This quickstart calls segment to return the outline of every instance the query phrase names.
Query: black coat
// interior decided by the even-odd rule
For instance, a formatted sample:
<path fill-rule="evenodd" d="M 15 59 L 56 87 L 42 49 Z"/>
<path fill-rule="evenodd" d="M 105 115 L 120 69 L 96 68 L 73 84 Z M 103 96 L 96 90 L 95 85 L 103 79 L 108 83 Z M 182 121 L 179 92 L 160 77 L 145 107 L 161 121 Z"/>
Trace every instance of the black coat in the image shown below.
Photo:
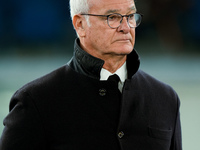
<path fill-rule="evenodd" d="M 129 56 L 127 62 L 129 77 L 125 83 L 122 94 L 120 94 L 112 81 L 99 81 L 99 75 L 100 69 L 103 65 L 103 61 L 93 57 L 81 50 L 77 43 L 75 45 L 75 53 L 73 59 L 66 65 L 26 85 L 17 91 L 12 98 L 10 104 L 10 111 L 4 122 L 5 127 L 0 142 L 0 150 L 134 150 L 181 150 L 181 133 L 179 111 L 179 107 L 180 103 L 177 95 L 171 87 L 155 79 L 144 72 L 138 69 L 139 63 L 138 56 L 135 51 Z"/>

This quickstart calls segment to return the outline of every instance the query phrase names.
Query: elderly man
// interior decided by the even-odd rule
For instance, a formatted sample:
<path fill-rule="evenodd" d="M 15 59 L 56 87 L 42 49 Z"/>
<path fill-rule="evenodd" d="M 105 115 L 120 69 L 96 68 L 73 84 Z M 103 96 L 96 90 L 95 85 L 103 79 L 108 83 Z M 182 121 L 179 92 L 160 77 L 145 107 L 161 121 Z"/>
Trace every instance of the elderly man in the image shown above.
<path fill-rule="evenodd" d="M 141 15 L 136 12 L 136 7 L 133 0 L 71 0 L 70 5 L 73 24 L 79 38 L 75 40 L 74 55 L 68 64 L 26 85 L 17 91 L 13 96 L 10 103 L 10 111 L 4 121 L 5 127 L 1 138 L 0 145 L 0 150 L 135 150 L 181 150 L 181 133 L 179 109 L 180 102 L 178 97 L 174 90 L 169 86 L 159 81 L 142 71 L 138 69 L 140 61 L 138 55 L 134 49 L 135 39 L 135 29 L 141 22 Z"/>

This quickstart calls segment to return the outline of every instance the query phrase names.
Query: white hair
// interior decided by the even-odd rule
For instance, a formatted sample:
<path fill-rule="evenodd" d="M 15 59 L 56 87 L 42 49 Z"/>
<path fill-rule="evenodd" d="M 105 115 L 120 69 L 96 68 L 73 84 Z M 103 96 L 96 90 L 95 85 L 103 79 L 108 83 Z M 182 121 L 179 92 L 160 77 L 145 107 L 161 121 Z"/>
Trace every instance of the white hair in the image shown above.
<path fill-rule="evenodd" d="M 86 14 L 88 13 L 90 8 L 88 2 L 88 0 L 70 0 L 70 10 L 71 18 L 73 21 L 73 17 L 77 14 L 86 13 Z M 86 20 L 89 26 L 90 26 L 89 20 L 89 16 L 85 15 Z"/>

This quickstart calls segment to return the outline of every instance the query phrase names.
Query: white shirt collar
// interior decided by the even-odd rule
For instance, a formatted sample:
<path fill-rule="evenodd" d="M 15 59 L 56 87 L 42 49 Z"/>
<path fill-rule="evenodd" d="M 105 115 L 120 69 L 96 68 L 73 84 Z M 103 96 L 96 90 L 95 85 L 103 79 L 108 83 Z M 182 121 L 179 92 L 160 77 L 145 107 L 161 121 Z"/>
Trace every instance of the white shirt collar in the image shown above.
<path fill-rule="evenodd" d="M 125 81 L 127 78 L 127 70 L 126 61 L 116 72 L 112 73 L 107 70 L 103 68 L 101 69 L 100 76 L 100 80 L 107 80 L 110 75 L 117 74 L 119 77 L 121 82 L 125 82 Z"/>
<path fill-rule="evenodd" d="M 118 85 L 119 90 L 122 92 L 122 90 L 124 83 L 128 76 L 127 74 L 127 70 L 126 61 L 116 72 L 112 73 L 107 70 L 103 68 L 101 69 L 100 76 L 100 80 L 107 80 L 110 75 L 117 74 L 119 76 L 120 80 L 120 81 Z"/>

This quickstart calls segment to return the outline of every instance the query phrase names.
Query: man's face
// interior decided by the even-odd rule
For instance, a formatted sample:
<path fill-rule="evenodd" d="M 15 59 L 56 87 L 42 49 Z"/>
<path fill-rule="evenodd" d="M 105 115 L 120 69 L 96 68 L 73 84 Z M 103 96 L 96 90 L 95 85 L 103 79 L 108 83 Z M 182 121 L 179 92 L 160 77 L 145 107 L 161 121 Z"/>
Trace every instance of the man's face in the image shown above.
<path fill-rule="evenodd" d="M 102 17 L 90 16 L 90 21 L 91 27 L 87 26 L 85 29 L 86 33 L 82 44 L 83 44 L 84 49 L 94 56 L 103 59 L 102 57 L 106 56 L 107 55 L 126 55 L 130 53 L 133 49 L 135 41 L 135 28 L 130 28 L 127 22 L 127 18 L 125 16 L 120 26 L 118 28 L 114 29 L 110 28 L 107 23 L 107 19 L 106 17 Z M 132 13 L 136 13 L 136 11 L 135 4 L 133 0 L 90 0 L 88 1 L 92 6 L 88 14 L 107 15 L 114 13 L 118 13 L 123 15 L 127 15 Z"/>

